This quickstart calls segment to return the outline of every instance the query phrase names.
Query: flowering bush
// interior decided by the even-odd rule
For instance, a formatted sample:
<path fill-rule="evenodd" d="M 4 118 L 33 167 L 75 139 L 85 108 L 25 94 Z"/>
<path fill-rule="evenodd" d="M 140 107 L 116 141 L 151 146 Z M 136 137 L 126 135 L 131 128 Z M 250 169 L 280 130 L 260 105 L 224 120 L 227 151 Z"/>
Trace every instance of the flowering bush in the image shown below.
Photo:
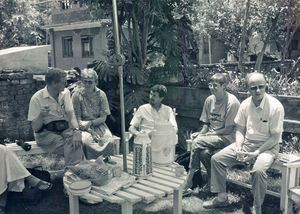
<path fill-rule="evenodd" d="M 282 143 L 280 145 L 280 152 L 283 153 L 300 153 L 300 145 L 299 141 L 300 141 L 299 135 L 290 133 L 284 133 L 282 139 L 283 137 Z"/>
<path fill-rule="evenodd" d="M 247 73 L 253 72 L 253 68 L 246 68 L 244 74 L 238 71 L 234 68 L 227 69 L 223 64 L 218 64 L 210 67 L 206 67 L 199 72 L 199 69 L 195 68 L 191 68 L 187 80 L 188 83 L 187 86 L 192 87 L 207 87 L 209 79 L 214 73 L 227 73 L 229 81 L 227 87 L 228 91 L 233 92 L 247 92 L 247 89 L 245 79 Z M 286 74 L 281 73 L 275 68 L 273 68 L 268 71 L 261 71 L 266 77 L 267 82 L 268 86 L 268 93 L 272 94 L 281 95 L 300 96 L 300 84 L 298 79 L 293 78 Z"/>

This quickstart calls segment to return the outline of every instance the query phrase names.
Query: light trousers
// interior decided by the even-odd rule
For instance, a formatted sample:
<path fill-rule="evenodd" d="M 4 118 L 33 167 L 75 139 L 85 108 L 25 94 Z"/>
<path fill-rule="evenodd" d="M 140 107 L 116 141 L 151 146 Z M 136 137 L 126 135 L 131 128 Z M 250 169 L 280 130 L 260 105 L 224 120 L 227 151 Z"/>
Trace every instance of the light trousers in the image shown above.
<path fill-rule="evenodd" d="M 243 163 L 236 159 L 237 157 L 235 150 L 236 146 L 236 143 L 233 143 L 212 156 L 211 163 L 211 192 L 218 193 L 222 192 L 226 192 L 226 177 L 227 175 L 226 168 Z M 258 155 L 250 172 L 251 173 L 251 177 L 252 191 L 254 199 L 254 206 L 260 207 L 263 203 L 267 187 L 267 177 L 266 170 L 269 169 L 278 153 L 277 148 L 270 150 L 266 151 Z M 252 141 L 251 143 L 247 143 L 243 147 L 243 151 L 252 152 L 256 150 L 263 142 L 258 142 L 256 143 Z"/>
<path fill-rule="evenodd" d="M 10 190 L 19 192 L 23 190 L 24 186 L 24 178 L 25 178 L 31 175 L 30 174 L 26 168 L 23 165 L 14 152 L 7 149 L 7 147 L 0 144 L 0 194 L 4 193 L 8 187 L 8 183 L 10 186 L 9 185 Z"/>

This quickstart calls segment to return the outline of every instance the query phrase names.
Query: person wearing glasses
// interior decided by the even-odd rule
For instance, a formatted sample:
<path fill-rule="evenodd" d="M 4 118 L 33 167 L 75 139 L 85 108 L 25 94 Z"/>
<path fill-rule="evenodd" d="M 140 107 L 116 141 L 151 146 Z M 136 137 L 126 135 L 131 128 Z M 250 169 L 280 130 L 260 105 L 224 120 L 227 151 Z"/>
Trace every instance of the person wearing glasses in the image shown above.
<path fill-rule="evenodd" d="M 82 147 L 81 135 L 77 121 L 75 116 L 72 102 L 69 89 L 65 88 L 66 84 L 66 72 L 58 68 L 49 68 L 45 76 L 46 87 L 38 91 L 32 96 L 29 104 L 28 119 L 31 123 L 36 143 L 45 150 L 51 153 L 59 153 L 64 154 L 65 165 L 75 165 L 85 158 Z"/>
<path fill-rule="evenodd" d="M 81 71 L 81 86 L 74 90 L 72 97 L 73 104 L 76 117 L 79 124 L 79 127 L 82 132 L 82 140 L 84 147 L 84 151 L 87 159 L 95 159 L 101 155 L 104 156 L 113 155 L 113 140 L 111 131 L 105 123 L 107 116 L 111 114 L 106 94 L 101 90 L 97 87 L 98 81 L 98 76 L 95 70 L 91 69 L 85 69 Z"/>
<path fill-rule="evenodd" d="M 211 157 L 211 192 L 218 193 L 217 197 L 203 203 L 203 208 L 210 208 L 223 207 L 228 205 L 228 200 L 226 192 L 226 168 L 239 164 L 247 162 L 255 162 L 250 172 L 251 176 L 252 191 L 254 200 L 253 212 L 257 214 L 262 214 L 262 209 L 261 207 L 264 200 L 267 184 L 267 176 L 266 171 L 272 164 L 279 151 L 279 144 L 283 129 L 284 109 L 281 103 L 275 98 L 266 93 L 266 80 L 263 74 L 256 72 L 247 74 L 246 79 L 247 86 L 251 96 L 242 102 L 236 117 L 234 121 L 236 125 L 236 141 Z"/>
<path fill-rule="evenodd" d="M 204 187 L 204 191 L 209 191 L 210 182 L 210 167 L 211 163 L 210 160 L 212 155 L 226 146 L 234 142 L 234 129 L 235 131 L 234 119 L 239 109 L 240 103 L 234 95 L 226 91 L 227 79 L 227 74 L 223 73 L 216 73 L 210 78 L 209 87 L 211 94 L 205 101 L 200 119 L 203 124 L 202 129 L 198 132 L 191 134 L 192 142 L 189 167 L 189 171 L 184 186 L 184 194 L 188 194 L 191 190 L 193 183 L 193 177 L 196 171 L 200 170 L 200 161 L 205 167 L 207 172 L 208 182 Z"/>

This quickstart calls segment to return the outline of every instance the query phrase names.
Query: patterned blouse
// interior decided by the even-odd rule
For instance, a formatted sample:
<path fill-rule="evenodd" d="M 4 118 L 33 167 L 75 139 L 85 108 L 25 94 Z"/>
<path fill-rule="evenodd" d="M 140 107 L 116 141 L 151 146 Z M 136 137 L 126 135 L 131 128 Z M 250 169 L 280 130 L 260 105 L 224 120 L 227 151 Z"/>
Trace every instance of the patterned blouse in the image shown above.
<path fill-rule="evenodd" d="M 103 91 L 96 87 L 96 89 L 94 93 L 88 94 L 84 94 L 83 90 L 81 89 L 76 90 L 72 96 L 74 109 L 76 117 L 79 121 L 93 120 L 99 117 L 106 116 L 111 114 L 109 107 L 108 101 L 106 95 Z"/>

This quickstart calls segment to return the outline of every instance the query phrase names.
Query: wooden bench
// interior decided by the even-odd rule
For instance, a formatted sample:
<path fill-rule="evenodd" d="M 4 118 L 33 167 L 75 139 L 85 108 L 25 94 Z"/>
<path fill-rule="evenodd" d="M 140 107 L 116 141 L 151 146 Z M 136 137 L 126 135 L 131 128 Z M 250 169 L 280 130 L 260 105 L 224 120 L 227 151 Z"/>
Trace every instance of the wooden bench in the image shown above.
<path fill-rule="evenodd" d="M 296 161 L 293 165 L 289 165 L 285 162 L 281 161 L 281 155 L 280 153 L 277 159 L 276 159 L 270 168 L 275 169 L 280 171 L 282 175 L 281 180 L 281 188 L 280 193 L 269 190 L 268 189 L 266 193 L 273 196 L 278 197 L 280 197 L 280 210 L 285 213 L 287 209 L 288 211 L 288 202 L 289 194 L 293 195 L 293 192 L 292 192 L 288 189 L 293 186 L 295 181 L 299 182 L 300 176 L 300 161 Z M 300 121 L 294 120 L 284 120 L 284 131 L 287 132 L 300 134 Z M 252 188 L 252 185 L 240 181 L 227 178 L 227 181 L 250 189 Z M 187 145 L 187 151 L 191 150 L 192 139 L 187 139 L 186 141 Z"/>
<path fill-rule="evenodd" d="M 295 203 L 299 205 L 300 203 L 300 181 L 299 179 L 300 175 L 300 170 L 296 171 L 297 167 L 299 170 L 300 166 L 300 162 L 298 161 L 299 162 L 285 164 L 286 166 L 287 171 L 286 172 L 286 183 L 285 183 L 287 191 L 287 197 L 285 198 L 284 205 L 285 209 L 283 210 L 284 212 L 284 214 L 292 213 L 291 206 L 289 206 L 289 200 L 291 200 L 295 202 Z"/>
<path fill-rule="evenodd" d="M 31 149 L 28 151 L 23 150 L 22 147 L 18 146 L 16 143 L 12 143 L 6 144 L 7 148 L 11 149 L 10 150 L 15 152 L 18 156 L 31 155 L 40 154 L 44 154 L 48 152 L 44 150 L 44 149 L 37 145 L 35 141 L 29 141 L 25 143 L 27 143 L 31 145 Z M 116 136 L 113 136 L 114 142 L 113 140 L 114 146 L 114 148 L 113 155 L 117 155 L 120 154 L 120 138 Z"/>

